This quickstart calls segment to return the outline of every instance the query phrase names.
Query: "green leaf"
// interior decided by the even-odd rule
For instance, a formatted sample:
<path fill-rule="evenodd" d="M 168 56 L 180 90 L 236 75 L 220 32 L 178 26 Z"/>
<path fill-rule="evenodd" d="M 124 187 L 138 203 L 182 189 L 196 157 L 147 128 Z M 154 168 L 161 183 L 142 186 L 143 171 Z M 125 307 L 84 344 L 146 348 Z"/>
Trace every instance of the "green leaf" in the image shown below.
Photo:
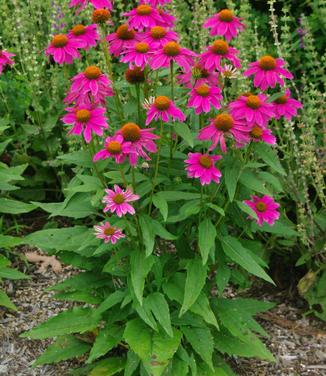
<path fill-rule="evenodd" d="M 257 215 L 255 211 L 250 207 L 243 202 L 239 201 L 236 201 L 237 204 L 240 209 L 247 214 L 252 218 L 256 219 L 257 221 Z"/>
<path fill-rule="evenodd" d="M 131 271 L 131 279 L 135 295 L 140 304 L 142 305 L 143 295 L 144 286 L 146 277 L 150 271 L 152 267 L 155 262 L 155 257 L 153 256 L 146 257 L 145 253 L 139 250 L 132 252 L 130 257 Z"/>
<path fill-rule="evenodd" d="M 224 173 L 224 178 L 229 197 L 230 201 L 232 202 L 234 198 L 238 181 L 240 176 L 241 170 L 241 166 L 240 162 L 236 160 L 232 160 L 232 164 L 228 163 L 229 164 L 225 166 Z"/>
<path fill-rule="evenodd" d="M 145 243 L 146 252 L 146 256 L 147 256 L 151 255 L 154 249 L 155 237 L 155 233 L 153 230 L 152 221 L 150 217 L 146 215 L 140 215 L 139 218 L 139 222 L 143 237 L 144 245 Z"/>
<path fill-rule="evenodd" d="M 23 243 L 22 239 L 18 237 L 11 237 L 13 236 L 3 235 L 1 233 L 0 238 L 0 247 L 5 248 L 9 248 L 14 247 Z"/>
<path fill-rule="evenodd" d="M 54 343 L 50 345 L 40 357 L 33 363 L 33 367 L 45 364 L 57 363 L 65 360 L 80 356 L 89 351 L 90 345 L 77 339 L 72 335 L 67 336 L 59 337 Z"/>
<path fill-rule="evenodd" d="M 37 327 L 29 331 L 22 334 L 21 337 L 25 338 L 28 337 L 32 339 L 42 339 L 49 338 L 66 334 L 77 333 L 82 333 L 86 331 L 94 329 L 98 325 L 100 318 L 99 314 L 94 314 L 93 308 L 74 308 L 74 309 L 63 312 L 51 318 Z"/>
<path fill-rule="evenodd" d="M 152 312 L 157 321 L 158 321 L 169 336 L 172 337 L 173 335 L 173 330 L 172 332 L 170 313 L 168 304 L 165 298 L 162 294 L 158 292 L 155 292 L 151 294 L 146 298 L 144 305 L 148 307 Z"/>
<path fill-rule="evenodd" d="M 269 189 L 265 187 L 266 183 L 266 182 L 258 178 L 253 172 L 249 171 L 244 171 L 241 175 L 239 181 L 240 179 L 241 184 L 253 191 L 268 195 L 272 195 Z"/>
<path fill-rule="evenodd" d="M 220 207 L 214 204 L 210 203 L 206 203 L 206 206 L 210 207 L 212 209 L 218 213 L 223 216 L 225 216 L 225 212 L 224 212 L 223 208 Z"/>
<path fill-rule="evenodd" d="M 196 193 L 177 191 L 160 191 L 158 194 L 162 197 L 167 201 L 171 201 L 173 202 L 183 200 L 187 200 L 200 199 L 201 196 L 200 193 Z"/>
<path fill-rule="evenodd" d="M 30 212 L 34 210 L 38 206 L 31 204 L 5 198 L 0 198 L 0 213 L 13 214 L 21 214 Z"/>
<path fill-rule="evenodd" d="M 199 236 L 198 240 L 199 248 L 202 258 L 204 264 L 208 263 L 207 262 L 209 253 L 211 249 L 215 247 L 216 230 L 210 219 L 206 218 L 199 225 Z"/>
<path fill-rule="evenodd" d="M 120 372 L 124 369 L 126 360 L 124 358 L 118 357 L 110 357 L 109 359 L 105 359 L 97 363 L 97 364 L 88 375 L 89 376 L 111 376 L 115 375 Z"/>
<path fill-rule="evenodd" d="M 211 369 L 213 369 L 212 357 L 214 349 L 214 344 L 212 334 L 208 328 L 191 328 L 183 325 L 181 329 L 184 334 L 187 340 L 190 344 L 196 353 L 208 364 Z"/>
<path fill-rule="evenodd" d="M 265 163 L 270 166 L 273 170 L 286 177 L 286 173 L 281 164 L 277 155 L 277 152 L 272 148 L 268 145 L 262 142 L 255 144 L 255 150 Z"/>
<path fill-rule="evenodd" d="M 127 359 L 125 367 L 124 376 L 133 376 L 133 375 L 137 368 L 139 364 L 140 360 L 139 358 L 133 351 L 129 350 L 127 354 Z"/>
<path fill-rule="evenodd" d="M 99 314 L 101 314 L 107 310 L 111 308 L 122 301 L 126 295 L 127 291 L 125 290 L 126 291 L 117 290 L 106 298 L 100 305 L 96 310 Z"/>
<path fill-rule="evenodd" d="M 164 220 L 165 221 L 167 220 L 168 214 L 168 206 L 167 202 L 161 195 L 157 194 L 156 193 L 153 197 L 153 203 L 155 207 L 159 209 L 161 213 Z"/>
<path fill-rule="evenodd" d="M 30 279 L 30 277 L 19 271 L 15 269 L 4 267 L 2 268 L 0 268 L 0 278 L 5 278 L 14 280 L 23 279 Z"/>
<path fill-rule="evenodd" d="M 280 93 L 276 93 L 272 95 L 269 98 L 268 96 L 267 102 L 270 103 L 274 102 L 277 99 L 283 96 L 284 94 L 284 92 L 278 92 Z"/>
<path fill-rule="evenodd" d="M 3 306 L 12 310 L 17 311 L 17 308 L 14 303 L 11 302 L 11 301 L 5 292 L 1 289 L 0 290 L 0 306 Z"/>
<path fill-rule="evenodd" d="M 203 318 L 205 322 L 216 327 L 216 329 L 220 329 L 219 328 L 215 315 L 210 306 L 209 301 L 206 295 L 202 292 L 199 296 L 195 303 L 194 303 L 190 309 L 191 311 L 192 312 L 197 314 Z"/>
<path fill-rule="evenodd" d="M 223 263 L 218 266 L 215 279 L 219 292 L 220 295 L 222 295 L 224 290 L 228 283 L 231 275 L 231 271 L 229 267 L 224 263 Z"/>
<path fill-rule="evenodd" d="M 85 150 L 86 151 L 82 150 L 78 151 L 75 151 L 71 153 L 65 154 L 57 157 L 58 160 L 62 161 L 62 164 L 73 164 L 78 166 L 87 167 L 91 168 L 94 165 L 91 157 L 89 152 Z"/>
<path fill-rule="evenodd" d="M 186 141 L 186 142 L 192 149 L 194 146 L 194 138 L 189 128 L 185 123 L 181 123 L 177 122 L 174 126 L 174 129 L 179 136 Z"/>
<path fill-rule="evenodd" d="M 202 262 L 199 258 L 191 260 L 187 264 L 187 274 L 185 286 L 183 303 L 180 312 L 179 317 L 183 315 L 196 301 L 204 286 L 206 281 L 207 272 L 207 268 Z"/>
<path fill-rule="evenodd" d="M 92 363 L 96 359 L 104 355 L 112 349 L 117 346 L 122 339 L 123 335 L 123 328 L 118 326 L 110 325 L 106 325 L 106 328 L 101 329 L 96 339 L 90 352 L 89 357 L 86 363 Z"/>
<path fill-rule="evenodd" d="M 235 238 L 230 236 L 226 236 L 221 238 L 222 246 L 225 253 L 228 257 L 249 272 L 261 278 L 270 283 L 274 284 L 273 280 L 269 277 L 262 267 L 255 261 L 247 250 L 247 249 L 243 247 L 241 243 Z"/>
<path fill-rule="evenodd" d="M 251 227 L 254 232 L 259 231 L 263 232 L 267 232 L 275 234 L 286 237 L 286 238 L 290 237 L 294 237 L 298 236 L 298 231 L 294 230 L 294 226 L 291 224 L 286 223 L 284 220 L 279 220 L 275 222 L 273 226 L 271 226 L 266 223 L 265 222 L 262 226 L 258 226 L 256 223 L 252 223 Z"/>
<path fill-rule="evenodd" d="M 125 340 L 128 344 L 133 352 L 136 354 L 143 360 L 147 359 L 147 358 L 151 352 L 151 343 L 152 339 L 151 337 L 151 333 L 148 327 L 139 319 L 134 319 L 134 320 L 127 322 L 125 330 L 123 336 Z"/>

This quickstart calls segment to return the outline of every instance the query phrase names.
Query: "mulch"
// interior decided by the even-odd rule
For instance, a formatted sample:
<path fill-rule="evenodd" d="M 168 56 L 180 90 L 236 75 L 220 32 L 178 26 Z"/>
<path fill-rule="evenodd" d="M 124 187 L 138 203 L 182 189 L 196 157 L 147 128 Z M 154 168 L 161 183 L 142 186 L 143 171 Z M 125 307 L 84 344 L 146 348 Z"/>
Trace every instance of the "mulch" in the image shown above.
<path fill-rule="evenodd" d="M 75 360 L 63 362 L 57 365 L 48 365 L 31 368 L 32 361 L 40 355 L 51 341 L 35 341 L 19 338 L 20 334 L 51 317 L 71 307 L 71 303 L 53 299 L 53 292 L 45 292 L 46 288 L 57 283 L 74 274 L 75 270 L 69 267 L 65 267 L 60 275 L 56 275 L 53 271 L 49 270 L 42 274 L 37 273 L 37 268 L 33 265 L 28 273 L 32 278 L 28 280 L 5 282 L 5 287 L 10 294 L 11 298 L 18 308 L 18 312 L 13 312 L 0 307 L 0 375 L 17 376 L 62 376 L 67 375 L 69 370 L 78 367 L 79 362 Z M 241 376 L 319 376 L 326 375 L 326 324 L 314 318 L 304 316 L 304 310 L 295 306 L 293 300 L 288 300 L 284 292 L 263 293 L 257 298 L 277 302 L 276 307 L 269 312 L 258 315 L 258 320 L 270 336 L 265 342 L 276 358 L 275 364 L 253 359 L 234 358 L 230 359 L 233 369 Z"/>

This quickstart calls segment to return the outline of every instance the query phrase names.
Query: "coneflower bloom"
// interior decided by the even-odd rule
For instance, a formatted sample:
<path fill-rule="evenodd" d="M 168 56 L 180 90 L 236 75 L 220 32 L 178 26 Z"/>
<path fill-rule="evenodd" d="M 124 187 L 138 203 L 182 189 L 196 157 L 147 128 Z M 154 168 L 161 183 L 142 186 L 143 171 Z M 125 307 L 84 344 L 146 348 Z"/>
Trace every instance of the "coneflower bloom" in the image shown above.
<path fill-rule="evenodd" d="M 163 46 L 167 43 L 171 41 L 176 41 L 180 38 L 179 37 L 177 33 L 171 30 L 167 30 L 165 27 L 161 26 L 154 26 L 148 31 L 143 34 L 143 39 L 141 40 L 148 43 L 155 48 L 163 48 Z"/>
<path fill-rule="evenodd" d="M 229 104 L 230 111 L 234 118 L 239 119 L 245 119 L 249 127 L 250 126 L 256 124 L 262 126 L 266 126 L 269 120 L 274 116 L 273 105 L 266 102 L 267 97 L 261 93 L 257 95 L 241 96 L 236 100 Z"/>
<path fill-rule="evenodd" d="M 100 159 L 114 158 L 116 163 L 120 164 L 124 162 L 131 151 L 131 142 L 125 142 L 122 135 L 115 135 L 112 137 L 107 137 L 105 140 L 105 148 L 101 150 L 94 155 L 93 160 L 96 161 Z"/>
<path fill-rule="evenodd" d="M 240 68 L 241 64 L 239 58 L 235 55 L 240 54 L 238 50 L 232 47 L 230 47 L 228 43 L 223 40 L 219 39 L 214 41 L 212 45 L 208 47 L 206 51 L 201 54 L 199 62 L 203 67 L 209 71 L 216 69 L 220 71 L 224 68 L 221 67 L 222 59 L 225 59 L 231 62 L 236 68 Z"/>
<path fill-rule="evenodd" d="M 107 243 L 111 242 L 112 244 L 116 244 L 116 242 L 120 239 L 125 237 L 125 235 L 123 234 L 121 229 L 111 226 L 109 222 L 106 222 L 99 225 L 94 226 L 95 234 L 96 238 L 103 239 L 105 243 Z"/>
<path fill-rule="evenodd" d="M 140 128 L 137 124 L 130 122 L 123 125 L 117 133 L 122 135 L 125 142 L 130 142 L 131 144 L 130 148 L 132 152 L 129 155 L 129 160 L 131 165 L 133 166 L 137 165 L 138 157 L 139 156 L 146 160 L 150 160 L 150 158 L 146 152 L 155 153 L 157 152 L 157 146 L 153 140 L 157 139 L 160 137 L 151 132 L 155 128 L 150 128 L 144 129 Z"/>
<path fill-rule="evenodd" d="M 177 108 L 172 100 L 165 96 L 157 96 L 147 112 L 146 125 L 150 124 L 153 119 L 156 121 L 161 118 L 163 122 L 168 122 L 170 116 L 174 120 L 178 119 L 180 122 L 184 122 L 186 119 L 186 117 L 181 110 Z"/>
<path fill-rule="evenodd" d="M 273 225 L 278 218 L 279 220 L 280 214 L 277 210 L 280 205 L 275 202 L 273 198 L 267 195 L 261 197 L 253 195 L 250 200 L 244 200 L 244 203 L 252 209 L 256 214 L 258 218 L 256 222 L 261 227 L 264 221 L 270 225 Z"/>
<path fill-rule="evenodd" d="M 271 145 L 275 145 L 276 143 L 276 137 L 273 135 L 271 130 L 256 124 L 251 127 L 250 134 L 249 132 L 252 141 L 254 142 L 258 142 L 262 141 L 263 142 Z"/>
<path fill-rule="evenodd" d="M 246 126 L 244 122 L 235 119 L 231 114 L 227 113 L 221 113 L 211 120 L 210 124 L 199 131 L 198 139 L 204 141 L 208 140 L 212 141 L 212 145 L 210 146 L 209 150 L 213 150 L 219 143 L 222 152 L 226 153 L 227 149 L 226 144 L 226 137 L 232 137 L 236 142 L 236 146 L 240 147 L 249 142 L 250 138 L 249 136 L 250 128 Z"/>
<path fill-rule="evenodd" d="M 302 104 L 298 101 L 290 97 L 291 93 L 289 89 L 286 89 L 285 94 L 278 98 L 272 102 L 275 117 L 278 121 L 282 116 L 286 118 L 287 120 L 291 120 L 291 118 L 297 115 L 297 109 L 298 109 L 302 108 Z"/>
<path fill-rule="evenodd" d="M 111 14 L 109 10 L 105 8 L 99 8 L 101 9 L 96 9 L 93 11 L 92 18 L 93 23 L 98 24 L 108 24 L 113 25 L 111 18 Z"/>
<path fill-rule="evenodd" d="M 129 63 L 129 68 L 131 69 L 135 66 L 140 67 L 138 68 L 144 69 L 146 65 L 150 63 L 151 59 L 152 48 L 150 44 L 143 41 L 139 41 L 130 46 L 126 46 L 126 48 L 121 52 L 121 56 L 120 61 L 124 63 Z"/>
<path fill-rule="evenodd" d="M 92 108 L 89 106 L 82 106 L 80 107 L 70 107 L 66 108 L 67 114 L 62 117 L 62 121 L 66 124 L 73 125 L 73 127 L 68 134 L 80 135 L 83 133 L 84 138 L 87 143 L 91 142 L 93 132 L 99 136 L 103 136 L 103 129 L 108 128 L 107 120 L 105 116 L 105 108 L 98 107 L 96 108 Z"/>
<path fill-rule="evenodd" d="M 195 108 L 195 113 L 198 115 L 203 112 L 207 113 L 210 112 L 212 106 L 217 109 L 221 108 L 221 104 L 220 101 L 224 99 L 221 93 L 221 89 L 217 87 L 206 85 L 208 84 L 199 84 L 192 89 L 190 93 L 190 98 L 188 102 L 188 107 L 192 107 Z"/>
<path fill-rule="evenodd" d="M 157 9 L 147 4 L 141 4 L 134 9 L 128 12 L 124 13 L 124 16 L 128 17 L 128 22 L 129 26 L 137 30 L 141 30 L 147 28 L 153 27 L 159 24 L 159 23 L 163 21 Z"/>
<path fill-rule="evenodd" d="M 45 52 L 46 55 L 52 55 L 55 62 L 59 64 L 72 64 L 74 59 L 80 58 L 80 54 L 77 49 L 83 47 L 83 42 L 76 39 L 70 39 L 67 35 L 63 34 L 54 35 L 49 46 L 47 48 Z"/>
<path fill-rule="evenodd" d="M 234 79 L 238 77 L 239 76 L 239 72 L 236 68 L 231 65 L 227 64 L 226 64 L 222 67 L 221 72 L 222 76 L 226 79 Z"/>
<path fill-rule="evenodd" d="M 202 185 L 210 184 L 212 180 L 216 183 L 220 183 L 220 178 L 222 175 L 220 171 L 215 166 L 215 162 L 223 158 L 219 155 L 212 155 L 197 153 L 188 153 L 188 159 L 184 161 L 187 164 L 186 169 L 188 177 L 193 178 L 199 178 Z"/>
<path fill-rule="evenodd" d="M 257 61 L 249 64 L 250 68 L 242 74 L 246 77 L 254 75 L 254 86 L 260 88 L 264 91 L 269 87 L 274 88 L 278 82 L 282 86 L 284 86 L 284 80 L 280 77 L 284 77 L 288 79 L 293 79 L 293 75 L 287 70 L 283 68 L 285 61 L 280 58 L 273 58 L 272 56 L 266 55 L 261 58 Z"/>
<path fill-rule="evenodd" d="M 98 103 L 105 104 L 107 96 L 113 96 L 113 91 L 111 87 L 110 88 L 111 82 L 107 76 L 102 73 L 100 69 L 96 66 L 88 66 L 84 72 L 78 74 L 72 78 L 72 84 L 68 94 L 66 98 L 64 99 L 65 103 L 71 103 L 76 102 L 77 104 L 82 103 Z"/>
<path fill-rule="evenodd" d="M 77 13 L 80 13 L 86 6 L 89 2 L 97 9 L 100 8 L 107 8 L 111 11 L 113 7 L 112 8 L 112 4 L 110 0 L 71 0 L 69 4 L 69 7 L 80 7 L 77 9 Z"/>
<path fill-rule="evenodd" d="M 161 18 L 161 20 L 157 22 L 157 25 L 169 28 L 173 28 L 176 20 L 176 18 L 169 13 L 165 11 L 161 8 L 158 8 L 158 12 Z"/>
<path fill-rule="evenodd" d="M 114 185 L 114 190 L 109 189 L 105 189 L 106 194 L 103 199 L 102 202 L 106 204 L 106 205 L 103 211 L 106 212 L 116 213 L 117 217 L 122 217 L 128 213 L 134 215 L 136 210 L 128 203 L 138 200 L 140 197 L 132 192 L 132 191 L 129 187 L 125 190 L 121 189 L 118 185 Z"/>
<path fill-rule="evenodd" d="M 107 36 L 107 40 L 109 44 L 110 53 L 114 55 L 115 56 L 119 56 L 122 51 L 127 47 L 129 47 L 133 45 L 136 38 L 136 33 L 134 29 L 130 28 L 128 24 L 122 24 L 117 28 L 115 32 L 110 34 Z"/>
<path fill-rule="evenodd" d="M 145 82 L 145 72 L 139 67 L 135 67 L 131 69 L 129 67 L 125 72 L 125 78 L 128 83 L 133 84 L 139 84 Z"/>
<path fill-rule="evenodd" d="M 173 61 L 179 66 L 188 71 L 194 63 L 194 59 L 197 55 L 196 53 L 180 46 L 177 42 L 172 41 L 166 43 L 162 48 L 152 54 L 152 59 L 150 65 L 151 68 L 155 70 L 163 67 L 166 68 L 170 66 L 170 62 Z"/>
<path fill-rule="evenodd" d="M 11 58 L 17 55 L 8 52 L 4 50 L 1 50 L 0 48 L 0 74 L 2 73 L 3 69 L 6 65 L 12 66 L 14 63 L 14 62 Z"/>
<path fill-rule="evenodd" d="M 191 69 L 177 76 L 177 80 L 180 85 L 183 85 L 188 88 L 193 88 L 195 84 L 197 85 L 206 84 L 212 86 L 217 86 L 218 84 L 218 73 L 214 71 L 209 72 L 199 64 L 195 64 Z"/>
<path fill-rule="evenodd" d="M 227 41 L 229 41 L 233 38 L 237 37 L 238 32 L 244 30 L 244 25 L 241 23 L 240 18 L 236 17 L 232 11 L 228 9 L 223 9 L 218 13 L 207 19 L 202 27 L 211 29 L 209 34 L 212 36 L 220 35 L 218 36 L 224 36 Z"/>
<path fill-rule="evenodd" d="M 76 39 L 81 42 L 82 42 L 82 48 L 86 50 L 96 46 L 97 42 L 100 38 L 100 37 L 97 31 L 97 26 L 96 24 L 92 24 L 87 26 L 81 25 L 83 24 L 79 24 L 75 26 L 74 26 L 68 34 L 68 37 L 72 39 Z"/>

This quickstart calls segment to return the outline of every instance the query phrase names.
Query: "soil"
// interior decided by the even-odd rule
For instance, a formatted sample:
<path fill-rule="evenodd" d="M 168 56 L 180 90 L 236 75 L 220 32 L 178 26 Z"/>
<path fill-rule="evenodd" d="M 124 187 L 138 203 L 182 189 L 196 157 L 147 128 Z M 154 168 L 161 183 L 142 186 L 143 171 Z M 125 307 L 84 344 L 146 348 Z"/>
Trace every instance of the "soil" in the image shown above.
<path fill-rule="evenodd" d="M 31 368 L 32 361 L 40 355 L 51 341 L 35 341 L 19 338 L 20 334 L 56 314 L 69 308 L 71 303 L 53 299 L 53 293 L 44 291 L 46 288 L 59 282 L 77 272 L 69 267 L 64 267 L 61 273 L 57 275 L 50 269 L 43 274 L 37 273 L 37 267 L 33 265 L 27 274 L 31 276 L 30 280 L 15 281 L 11 283 L 6 282 L 5 287 L 11 298 L 18 308 L 18 312 L 13 312 L 0 307 L 0 375 L 17 376 L 59 376 L 67 375 L 70 370 L 81 364 L 75 360 L 63 362 L 58 365 L 48 365 Z M 271 336 L 265 342 L 276 358 L 276 363 L 270 363 L 253 359 L 234 358 L 230 359 L 231 364 L 236 373 L 241 376 L 317 376 L 326 375 L 326 324 L 314 318 L 304 316 L 304 309 L 296 306 L 295 301 L 288 299 L 285 293 L 272 291 L 261 293 L 260 297 L 255 290 L 255 298 L 277 302 L 276 307 L 269 312 L 259 315 L 258 320 Z"/>

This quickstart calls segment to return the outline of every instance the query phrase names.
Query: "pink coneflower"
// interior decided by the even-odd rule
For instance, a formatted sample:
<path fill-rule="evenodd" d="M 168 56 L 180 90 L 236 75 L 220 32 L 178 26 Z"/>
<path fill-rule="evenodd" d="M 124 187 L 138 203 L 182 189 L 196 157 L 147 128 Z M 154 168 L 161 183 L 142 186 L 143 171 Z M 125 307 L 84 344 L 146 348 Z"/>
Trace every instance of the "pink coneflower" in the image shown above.
<path fill-rule="evenodd" d="M 195 108 L 195 113 L 198 115 L 203 112 L 207 113 L 211 110 L 211 106 L 217 109 L 221 108 L 220 101 L 224 99 L 221 93 L 221 89 L 217 87 L 211 86 L 206 85 L 208 84 L 200 84 L 195 86 L 190 93 L 190 98 L 188 102 L 188 107 L 192 107 Z"/>
<path fill-rule="evenodd" d="M 100 159 L 114 158 L 116 163 L 120 164 L 124 162 L 131 151 L 131 142 L 124 142 L 123 135 L 115 135 L 112 137 L 107 137 L 105 140 L 105 148 L 101 150 L 94 155 L 93 160 L 96 161 Z"/>
<path fill-rule="evenodd" d="M 72 78 L 72 83 L 71 87 L 67 96 L 64 100 L 65 103 L 69 103 L 76 102 L 77 104 L 82 103 L 96 103 L 106 104 L 106 97 L 113 96 L 113 91 L 110 86 L 111 82 L 106 75 L 104 75 L 98 67 L 94 66 L 88 66 L 84 72 L 78 74 Z"/>
<path fill-rule="evenodd" d="M 157 9 L 147 4 L 141 4 L 134 9 L 129 12 L 124 13 L 124 17 L 125 16 L 129 17 L 128 22 L 129 26 L 137 30 L 141 30 L 147 28 L 153 27 L 159 24 L 162 20 Z"/>
<path fill-rule="evenodd" d="M 176 18 L 169 13 L 165 11 L 161 8 L 158 8 L 158 12 L 161 18 L 161 20 L 157 22 L 157 25 L 169 28 L 173 28 L 176 20 Z"/>
<path fill-rule="evenodd" d="M 155 48 L 163 48 L 163 46 L 167 43 L 171 41 L 176 41 L 180 38 L 179 37 L 177 33 L 171 30 L 167 30 L 165 27 L 159 26 L 154 26 L 148 31 L 143 34 L 143 40 L 141 40 L 148 43 Z"/>
<path fill-rule="evenodd" d="M 242 74 L 246 77 L 254 75 L 254 86 L 260 88 L 264 91 L 269 87 L 274 88 L 278 82 L 282 86 L 284 86 L 284 80 L 280 77 L 282 76 L 289 79 L 293 79 L 293 75 L 286 69 L 282 68 L 285 63 L 284 59 L 276 58 L 276 59 L 271 56 L 267 55 L 261 58 L 257 61 L 249 64 L 250 68 Z"/>
<path fill-rule="evenodd" d="M 62 117 L 62 121 L 66 124 L 73 125 L 73 127 L 68 134 L 72 134 L 79 135 L 83 133 L 85 141 L 88 143 L 92 140 L 92 131 L 99 136 L 103 136 L 103 129 L 108 128 L 107 120 L 105 116 L 105 108 L 92 108 L 89 106 L 84 106 L 80 107 L 70 107 L 66 108 L 67 114 Z"/>
<path fill-rule="evenodd" d="M 191 89 L 193 88 L 195 84 L 197 85 L 206 84 L 212 86 L 217 86 L 218 82 L 218 73 L 214 71 L 210 72 L 209 72 L 199 64 L 195 64 L 191 69 L 177 76 L 177 80 L 179 84 Z"/>
<path fill-rule="evenodd" d="M 150 64 L 150 67 L 155 70 L 163 67 L 166 68 L 170 66 L 170 62 L 173 61 L 178 65 L 188 71 L 194 63 L 194 59 L 197 55 L 193 52 L 185 48 L 183 48 L 176 42 L 172 41 L 166 43 L 162 48 L 154 52 L 152 56 L 153 56 L 152 60 Z"/>
<path fill-rule="evenodd" d="M 116 242 L 120 239 L 125 237 L 125 235 L 123 234 L 121 229 L 111 226 L 109 222 L 106 222 L 99 225 L 94 226 L 95 234 L 97 238 L 102 239 L 103 239 L 105 243 L 111 242 L 112 244 L 116 244 Z"/>
<path fill-rule="evenodd" d="M 245 119 L 249 127 L 250 126 L 256 124 L 262 126 L 266 126 L 269 120 L 274 116 L 273 105 L 266 102 L 267 97 L 262 94 L 255 95 L 241 96 L 236 100 L 230 103 L 229 106 L 231 110 L 231 114 L 237 119 Z"/>
<path fill-rule="evenodd" d="M 216 183 L 220 183 L 220 178 L 222 175 L 220 171 L 215 166 L 215 162 L 223 158 L 219 155 L 213 155 L 211 156 L 207 154 L 195 153 L 188 153 L 188 159 L 184 161 L 188 165 L 186 168 L 188 177 L 193 178 L 199 178 L 202 185 L 210 184 L 212 180 Z"/>
<path fill-rule="evenodd" d="M 222 59 L 229 60 L 236 68 L 240 68 L 241 64 L 239 58 L 235 55 L 240 54 L 238 50 L 234 48 L 229 46 L 228 43 L 223 40 L 215 40 L 212 45 L 208 47 L 206 51 L 201 54 L 199 62 L 203 67 L 209 71 L 216 69 L 220 71 L 224 68 L 221 67 Z"/>
<path fill-rule="evenodd" d="M 102 202 L 106 204 L 105 209 L 104 207 L 104 212 L 109 212 L 113 213 L 115 212 L 118 217 L 122 217 L 128 213 L 134 215 L 136 210 L 128 203 L 138 200 L 140 197 L 132 192 L 132 191 L 129 187 L 125 190 L 121 189 L 118 185 L 114 185 L 114 190 L 109 189 L 105 189 L 106 194 L 104 197 Z"/>
<path fill-rule="evenodd" d="M 129 27 L 128 24 L 122 24 L 117 28 L 115 32 L 108 35 L 107 38 L 108 43 L 109 42 L 110 53 L 116 56 L 119 56 L 122 51 L 127 47 L 129 47 L 133 45 L 136 38 L 136 34 L 135 30 Z"/>
<path fill-rule="evenodd" d="M 144 69 L 146 65 L 150 63 L 151 59 L 152 46 L 148 43 L 142 41 L 140 42 L 136 42 L 132 45 L 130 46 L 126 46 L 124 51 L 121 52 L 121 62 L 125 63 L 129 63 L 129 68 L 131 69 L 135 66 L 139 67 L 142 69 Z"/>
<path fill-rule="evenodd" d="M 92 24 L 87 26 L 81 25 L 83 24 L 79 24 L 75 26 L 74 26 L 70 32 L 68 33 L 68 37 L 72 39 L 76 39 L 81 42 L 82 42 L 82 48 L 86 50 L 96 46 L 97 42 L 100 38 L 100 37 L 97 31 L 97 26 L 96 24 Z"/>
<path fill-rule="evenodd" d="M 141 0 L 140 3 L 143 4 L 148 4 L 152 6 L 153 7 L 159 6 L 157 5 L 164 6 L 166 4 L 171 3 L 171 0 Z"/>
<path fill-rule="evenodd" d="M 260 126 L 256 124 L 257 125 L 253 125 L 250 131 L 250 136 L 252 141 L 254 142 L 258 142 L 263 141 L 263 142 L 268 144 L 275 145 L 276 143 L 276 138 L 272 133 L 270 129 Z"/>
<path fill-rule="evenodd" d="M 80 13 L 86 6 L 89 2 L 97 9 L 102 8 L 107 8 L 111 11 L 113 7 L 112 8 L 112 4 L 110 0 L 71 0 L 69 4 L 69 7 L 80 7 L 77 9 L 77 13 Z"/>
<path fill-rule="evenodd" d="M 150 160 L 150 158 L 145 151 L 146 150 L 151 153 L 157 153 L 157 147 L 154 141 L 160 137 L 151 132 L 155 128 L 150 128 L 144 129 L 140 128 L 137 124 L 130 122 L 123 125 L 117 133 L 122 135 L 125 142 L 130 142 L 131 146 L 130 148 L 132 152 L 129 155 L 129 160 L 131 165 L 134 166 L 136 165 L 138 160 L 138 155 L 146 160 Z"/>
<path fill-rule="evenodd" d="M 72 64 L 74 59 L 80 58 L 80 54 L 77 49 L 83 47 L 83 42 L 78 40 L 69 38 L 66 34 L 56 34 L 52 39 L 50 44 L 47 48 L 45 52 L 46 55 L 53 55 L 54 61 L 60 64 Z"/>
<path fill-rule="evenodd" d="M 2 73 L 3 69 L 6 65 L 12 66 L 14 63 L 14 61 L 10 58 L 16 56 L 15 54 L 7 52 L 8 51 L 2 50 L 0 48 L 0 74 Z"/>
<path fill-rule="evenodd" d="M 174 120 L 178 119 L 181 123 L 185 121 L 186 117 L 181 110 L 177 108 L 172 100 L 165 96 L 158 96 L 150 106 L 149 110 L 147 112 L 146 125 L 150 124 L 153 119 L 156 121 L 161 118 L 163 122 L 169 122 L 169 115 Z"/>
<path fill-rule="evenodd" d="M 223 113 L 218 115 L 213 119 L 212 118 L 209 125 L 200 130 L 198 137 L 198 139 L 203 141 L 208 140 L 212 141 L 212 145 L 210 146 L 209 150 L 213 150 L 219 143 L 222 151 L 224 154 L 227 150 L 226 143 L 226 137 L 233 137 L 236 142 L 237 147 L 240 147 L 249 142 L 250 138 L 249 137 L 250 128 L 249 128 L 244 124 L 245 123 L 235 119 L 231 114 L 227 113 Z"/>
<path fill-rule="evenodd" d="M 233 38 L 237 37 L 238 32 L 244 30 L 244 25 L 240 22 L 240 18 L 236 17 L 232 11 L 228 9 L 223 9 L 218 13 L 207 19 L 202 27 L 211 29 L 209 34 L 212 36 L 220 35 L 218 36 L 224 36 L 227 41 L 229 41 Z"/>
<path fill-rule="evenodd" d="M 297 115 L 297 109 L 298 109 L 302 108 L 302 104 L 298 101 L 290 97 L 291 93 L 289 89 L 286 89 L 285 94 L 278 98 L 272 103 L 275 116 L 277 120 L 281 118 L 282 116 L 286 118 L 287 120 L 291 120 L 291 118 Z"/>
<path fill-rule="evenodd" d="M 260 197 L 253 195 L 250 200 L 244 200 L 244 203 L 250 207 L 256 214 L 258 218 L 256 222 L 261 227 L 264 221 L 270 225 L 273 225 L 278 218 L 279 220 L 280 214 L 277 210 L 280 205 L 275 202 L 273 198 L 267 195 Z"/>

